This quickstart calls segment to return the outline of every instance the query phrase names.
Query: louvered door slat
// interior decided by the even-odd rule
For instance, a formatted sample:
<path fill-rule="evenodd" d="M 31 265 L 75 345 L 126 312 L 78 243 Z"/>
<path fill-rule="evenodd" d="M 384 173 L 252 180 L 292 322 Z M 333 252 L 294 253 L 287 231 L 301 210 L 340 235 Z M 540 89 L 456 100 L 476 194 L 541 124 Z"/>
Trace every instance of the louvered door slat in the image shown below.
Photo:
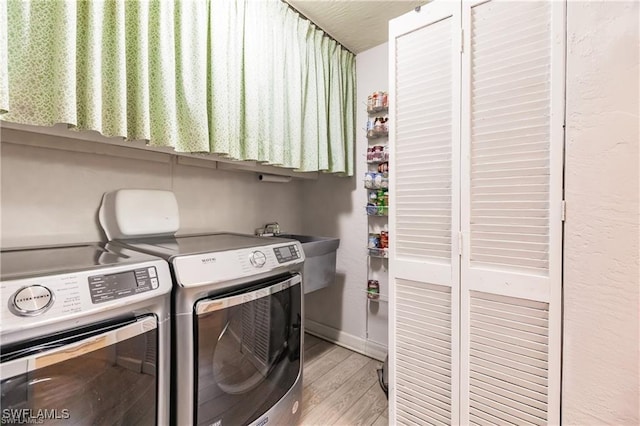
<path fill-rule="evenodd" d="M 418 364 L 422 363 L 429 363 L 434 361 L 440 361 L 446 363 L 450 363 L 451 354 L 450 349 L 435 345 L 427 341 L 422 340 L 419 333 L 413 333 L 405 330 L 400 333 L 403 337 L 404 342 L 397 345 L 403 347 L 408 351 L 406 354 L 406 358 L 398 361 L 400 363 L 404 361 L 405 362 L 412 358 L 416 360 Z M 412 350 L 415 353 L 411 353 Z M 419 356 L 415 355 L 419 353 Z"/>
<path fill-rule="evenodd" d="M 451 401 L 443 400 L 442 395 L 441 389 L 435 387 L 431 387 L 427 384 L 421 383 L 416 380 L 411 380 L 411 378 L 407 378 L 407 391 L 412 393 L 418 395 L 423 393 L 429 395 L 433 404 L 443 410 L 448 410 L 448 405 Z"/>
<path fill-rule="evenodd" d="M 477 110 L 474 119 L 479 120 L 496 117 L 503 118 L 514 117 L 512 116 L 522 117 L 523 113 L 527 113 L 529 111 L 543 111 L 546 107 L 548 100 L 544 99 L 540 100 L 540 96 L 534 96 L 533 100 L 526 98 L 525 99 L 507 106 L 503 104 L 496 104 L 485 102 L 485 104 L 490 104 L 482 107 L 478 104 L 475 104 Z"/>
<path fill-rule="evenodd" d="M 439 333 L 440 330 L 434 331 L 427 325 L 422 325 L 417 321 L 412 321 L 405 318 L 398 317 L 398 324 L 402 326 L 403 330 L 412 331 L 417 334 L 419 333 L 423 339 L 428 342 L 436 343 L 441 346 L 450 350 L 451 346 L 450 337 L 450 333 L 444 334 Z"/>
<path fill-rule="evenodd" d="M 485 366 L 492 365 L 499 368 L 503 371 L 515 370 L 526 373 L 522 378 L 531 382 L 545 385 L 549 382 L 544 378 L 547 375 L 545 366 L 537 367 L 527 361 L 531 359 L 523 357 L 525 362 L 514 361 L 509 358 L 505 358 L 482 351 L 482 348 L 469 350 L 471 359 L 477 361 L 477 365 Z"/>
<path fill-rule="evenodd" d="M 531 13 L 540 13 L 540 9 L 546 6 L 540 2 L 530 2 L 526 5 L 524 7 L 506 3 L 499 8 L 492 10 L 490 16 L 493 22 L 507 24 L 516 22 L 521 24 L 529 18 Z M 490 29 L 486 32 L 490 34 L 498 32 Z"/>
<path fill-rule="evenodd" d="M 473 316 L 478 322 L 477 327 L 481 324 L 490 324 L 519 331 L 522 331 L 543 336 L 548 336 L 548 330 L 545 323 L 543 327 L 536 325 L 523 323 L 505 318 L 502 315 L 498 316 L 494 311 L 493 315 L 488 311 L 476 310 L 472 309 Z"/>
<path fill-rule="evenodd" d="M 547 423 L 546 419 L 535 416 L 508 405 L 502 403 L 496 400 L 499 398 L 486 397 L 482 395 L 471 392 L 470 397 L 471 403 L 476 406 L 481 410 L 485 411 L 492 415 L 495 424 L 505 424 L 505 422 L 517 425 L 529 424 L 538 425 L 546 425 Z"/>
<path fill-rule="evenodd" d="M 415 367 L 421 372 L 429 375 L 430 380 L 426 381 L 421 381 L 418 377 L 399 373 L 398 377 L 405 381 L 408 385 L 414 388 L 426 389 L 434 399 L 446 403 L 450 403 L 444 395 L 451 392 L 451 387 L 447 382 L 447 378 L 443 376 L 441 381 L 439 377 L 434 377 L 433 373 L 428 369 L 424 369 L 419 365 Z M 412 367 L 405 362 L 399 361 L 398 365 L 404 365 L 402 366 Z"/>
<path fill-rule="evenodd" d="M 419 132 L 428 126 L 436 129 L 443 118 L 443 113 L 447 112 L 444 106 L 436 106 L 433 110 L 423 109 L 421 103 L 423 100 L 419 99 L 407 98 L 407 104 L 403 106 L 407 111 L 403 119 L 398 119 L 397 125 L 412 126 L 406 130 L 413 130 L 413 132 L 404 134 L 403 137 L 407 147 L 411 146 L 411 141 L 416 145 L 418 141 L 424 141 L 424 136 Z M 442 130 L 438 138 L 438 131 L 431 131 L 430 137 L 433 142 L 446 140 L 447 134 Z M 434 143 L 427 145 L 421 144 L 426 153 L 429 149 L 439 148 L 441 146 Z M 405 155 L 404 149 L 399 155 Z M 410 103 L 416 103 L 412 106 Z"/>
<path fill-rule="evenodd" d="M 518 399 L 510 398 L 500 393 L 495 393 L 481 387 L 474 387 L 473 393 L 494 401 L 504 406 L 512 407 L 526 415 L 534 416 L 542 420 L 546 419 L 546 405 L 542 404 L 542 409 L 536 407 L 526 402 L 521 402 L 521 397 L 515 393 L 508 396 L 514 396 Z"/>
<path fill-rule="evenodd" d="M 487 392 L 507 398 L 529 406 L 535 409 L 542 411 L 546 410 L 546 404 L 538 399 L 532 398 L 526 395 L 496 386 L 489 383 L 474 379 L 471 379 L 472 386 L 476 389 L 480 390 L 481 389 Z M 541 398 L 544 395 L 540 395 Z"/>
<path fill-rule="evenodd" d="M 536 406 L 540 406 L 540 404 L 546 404 L 548 398 L 545 387 L 529 383 L 525 383 L 525 386 L 521 386 L 516 383 L 508 382 L 480 372 L 475 371 L 471 371 L 470 376 L 470 380 L 471 386 L 477 386 L 482 387 L 486 385 L 505 390 L 529 399 L 536 401 Z"/>
<path fill-rule="evenodd" d="M 411 309 L 410 313 L 408 312 L 398 313 L 403 315 L 408 314 L 414 314 L 429 318 L 431 323 L 440 324 L 446 327 L 449 323 L 451 314 L 449 307 L 442 307 L 431 304 L 425 304 L 423 300 L 417 300 L 399 297 L 397 300 L 402 302 L 404 306 Z"/>
<path fill-rule="evenodd" d="M 420 426 L 419 419 L 416 418 L 408 415 L 405 413 L 402 414 L 398 414 L 397 418 L 399 423 L 405 425 L 407 425 Z"/>
<path fill-rule="evenodd" d="M 406 351 L 407 358 L 403 361 L 412 361 L 412 365 L 418 368 L 426 368 L 427 370 L 436 372 L 438 370 L 432 370 L 432 366 L 438 367 L 443 371 L 450 372 L 450 362 L 448 358 L 444 359 L 440 358 L 441 353 L 437 351 L 430 351 L 434 346 L 429 347 L 428 343 L 424 343 L 415 345 L 411 347 L 404 345 L 398 345 Z M 425 352 L 416 350 L 418 347 L 425 350 L 428 356 L 428 360 L 424 357 Z"/>
<path fill-rule="evenodd" d="M 426 117 L 433 118 L 439 115 L 444 111 L 454 112 L 451 108 L 449 100 L 444 97 L 425 104 L 424 99 L 414 93 L 407 93 L 402 105 L 396 108 L 397 113 L 402 116 L 397 119 L 403 120 L 405 114 L 413 114 L 424 113 Z"/>
<path fill-rule="evenodd" d="M 401 287 L 397 288 L 397 293 L 399 297 L 406 295 L 410 297 L 417 295 L 418 293 L 425 298 L 430 298 L 435 303 L 439 303 L 445 306 L 449 306 L 443 298 L 442 294 L 451 291 L 448 289 L 444 289 L 437 286 L 425 285 L 418 281 L 410 281 L 404 280 Z"/>
<path fill-rule="evenodd" d="M 516 52 L 509 58 L 502 57 L 493 61 L 484 58 L 479 58 L 475 64 L 474 71 L 477 80 L 485 79 L 493 76 L 497 73 L 502 74 L 512 72 L 520 72 L 540 66 L 536 58 L 531 59 L 531 52 L 524 54 Z M 548 46 L 541 44 L 539 48 L 535 49 L 533 53 L 537 55 L 542 53 L 549 48 Z M 543 84 L 543 88 L 548 85 Z"/>
<path fill-rule="evenodd" d="M 431 321 L 428 324 L 429 327 L 442 333 L 447 334 L 451 331 L 447 329 L 451 326 L 448 322 L 434 318 L 430 314 L 430 312 L 421 309 L 417 309 L 413 312 L 410 312 L 399 314 L 398 319 L 401 319 L 419 324 L 419 321 L 423 320 L 425 316 L 430 318 Z"/>
<path fill-rule="evenodd" d="M 406 395 L 399 393 L 398 401 L 403 404 L 406 408 L 403 414 L 399 418 L 403 420 L 399 423 L 401 424 L 423 425 L 424 424 L 422 419 L 429 418 L 432 425 L 445 425 L 449 423 L 442 421 L 442 419 L 438 414 L 434 413 L 423 407 L 421 407 L 413 401 L 407 400 Z M 408 421 L 408 423 L 404 422 Z"/>
<path fill-rule="evenodd" d="M 451 401 L 447 397 L 450 393 L 452 387 L 450 381 L 450 376 L 430 367 L 429 358 L 413 358 L 409 356 L 397 361 L 398 370 L 397 375 L 398 380 L 402 383 L 417 381 L 427 383 L 437 392 L 440 394 L 440 398 Z M 409 371 L 414 371 L 414 373 L 409 374 Z"/>
<path fill-rule="evenodd" d="M 517 313 L 508 312 L 508 311 L 489 307 L 477 306 L 472 306 L 471 311 L 477 318 L 481 318 L 485 321 L 494 321 L 497 323 L 505 324 L 516 323 L 518 328 L 523 329 L 527 329 L 527 326 L 534 327 L 537 329 L 542 329 L 548 333 L 548 320 L 544 318 L 527 317 Z M 525 320 L 528 323 L 524 323 Z"/>
<path fill-rule="evenodd" d="M 473 327 L 470 321 L 471 334 L 488 339 L 495 343 L 503 346 L 506 348 L 523 348 L 532 351 L 537 351 L 541 353 L 546 353 L 547 348 L 545 344 L 534 341 L 535 340 L 514 336 L 507 334 L 503 334 L 503 330 L 496 330 L 495 327 Z"/>
<path fill-rule="evenodd" d="M 449 410 L 445 408 L 442 408 L 436 404 L 431 399 L 427 402 L 414 395 L 416 394 L 408 389 L 397 392 L 399 395 L 399 399 L 404 400 L 407 407 L 411 409 L 414 415 L 419 415 L 423 418 L 428 418 L 431 423 L 435 422 L 437 424 L 449 424 L 450 420 Z"/>
<path fill-rule="evenodd" d="M 494 350 L 498 351 L 501 350 L 526 357 L 527 357 L 547 362 L 548 358 L 547 354 L 544 352 L 518 345 L 512 345 L 506 342 L 501 342 L 500 348 L 494 345 L 495 342 L 492 335 L 487 336 L 480 333 L 476 333 L 470 337 L 469 344 L 476 347 L 480 350 L 487 352 Z"/>

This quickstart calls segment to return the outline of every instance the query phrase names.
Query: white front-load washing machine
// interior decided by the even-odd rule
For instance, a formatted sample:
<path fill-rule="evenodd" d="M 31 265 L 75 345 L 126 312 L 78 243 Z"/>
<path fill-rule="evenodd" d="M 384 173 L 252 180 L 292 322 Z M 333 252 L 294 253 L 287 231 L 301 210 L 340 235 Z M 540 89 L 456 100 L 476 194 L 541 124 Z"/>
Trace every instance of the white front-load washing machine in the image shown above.
<path fill-rule="evenodd" d="M 113 243 L 164 258 L 169 262 L 174 279 L 173 308 L 172 396 L 173 422 L 177 425 L 296 425 L 300 417 L 302 397 L 303 306 L 302 275 L 304 254 L 299 241 L 226 233 L 215 234 L 118 240 Z"/>

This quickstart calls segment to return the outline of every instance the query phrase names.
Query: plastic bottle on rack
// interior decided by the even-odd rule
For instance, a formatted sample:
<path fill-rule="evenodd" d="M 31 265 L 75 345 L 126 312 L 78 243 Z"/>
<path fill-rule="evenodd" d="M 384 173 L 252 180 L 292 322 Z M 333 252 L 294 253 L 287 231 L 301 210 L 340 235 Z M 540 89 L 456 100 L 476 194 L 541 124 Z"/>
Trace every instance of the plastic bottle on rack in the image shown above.
<path fill-rule="evenodd" d="M 388 249 L 388 245 L 389 241 L 388 242 L 389 237 L 388 228 L 387 224 L 385 224 L 380 234 L 380 247 L 384 249 Z"/>
<path fill-rule="evenodd" d="M 367 297 L 370 299 L 375 300 L 379 299 L 380 286 L 378 280 L 368 280 L 367 289 Z"/>

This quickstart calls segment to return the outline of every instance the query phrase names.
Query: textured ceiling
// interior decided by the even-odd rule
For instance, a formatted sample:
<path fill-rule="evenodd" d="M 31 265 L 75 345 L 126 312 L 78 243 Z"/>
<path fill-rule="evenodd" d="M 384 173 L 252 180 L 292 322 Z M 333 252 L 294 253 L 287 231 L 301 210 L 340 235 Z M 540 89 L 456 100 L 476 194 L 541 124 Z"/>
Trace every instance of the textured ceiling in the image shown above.
<path fill-rule="evenodd" d="M 383 1 L 373 0 L 366 1 L 354 0 L 286 0 L 290 5 L 308 18 L 352 52 L 356 54 L 388 41 L 388 21 L 409 11 L 418 6 L 426 4 L 427 0 L 418 1 L 408 0 Z"/>

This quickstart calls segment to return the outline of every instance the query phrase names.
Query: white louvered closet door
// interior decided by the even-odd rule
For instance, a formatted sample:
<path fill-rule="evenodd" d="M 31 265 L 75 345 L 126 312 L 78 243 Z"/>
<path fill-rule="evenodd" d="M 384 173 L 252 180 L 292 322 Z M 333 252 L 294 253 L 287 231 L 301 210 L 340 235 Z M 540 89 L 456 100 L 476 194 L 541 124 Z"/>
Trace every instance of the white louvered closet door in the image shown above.
<path fill-rule="evenodd" d="M 459 362 L 458 330 L 459 324 L 459 261 L 458 250 L 459 202 L 460 36 L 460 3 L 438 2 L 423 7 L 420 13 L 412 13 L 390 22 L 390 128 L 390 144 L 391 148 L 390 179 L 390 423 L 412 425 L 435 424 L 439 425 L 458 424 Z"/>
<path fill-rule="evenodd" d="M 477 1 L 463 3 L 462 20 L 465 41 L 462 68 L 461 224 L 463 244 L 461 270 L 461 424 L 559 424 L 561 327 L 562 169 L 564 103 L 564 2 L 539 1 Z"/>

